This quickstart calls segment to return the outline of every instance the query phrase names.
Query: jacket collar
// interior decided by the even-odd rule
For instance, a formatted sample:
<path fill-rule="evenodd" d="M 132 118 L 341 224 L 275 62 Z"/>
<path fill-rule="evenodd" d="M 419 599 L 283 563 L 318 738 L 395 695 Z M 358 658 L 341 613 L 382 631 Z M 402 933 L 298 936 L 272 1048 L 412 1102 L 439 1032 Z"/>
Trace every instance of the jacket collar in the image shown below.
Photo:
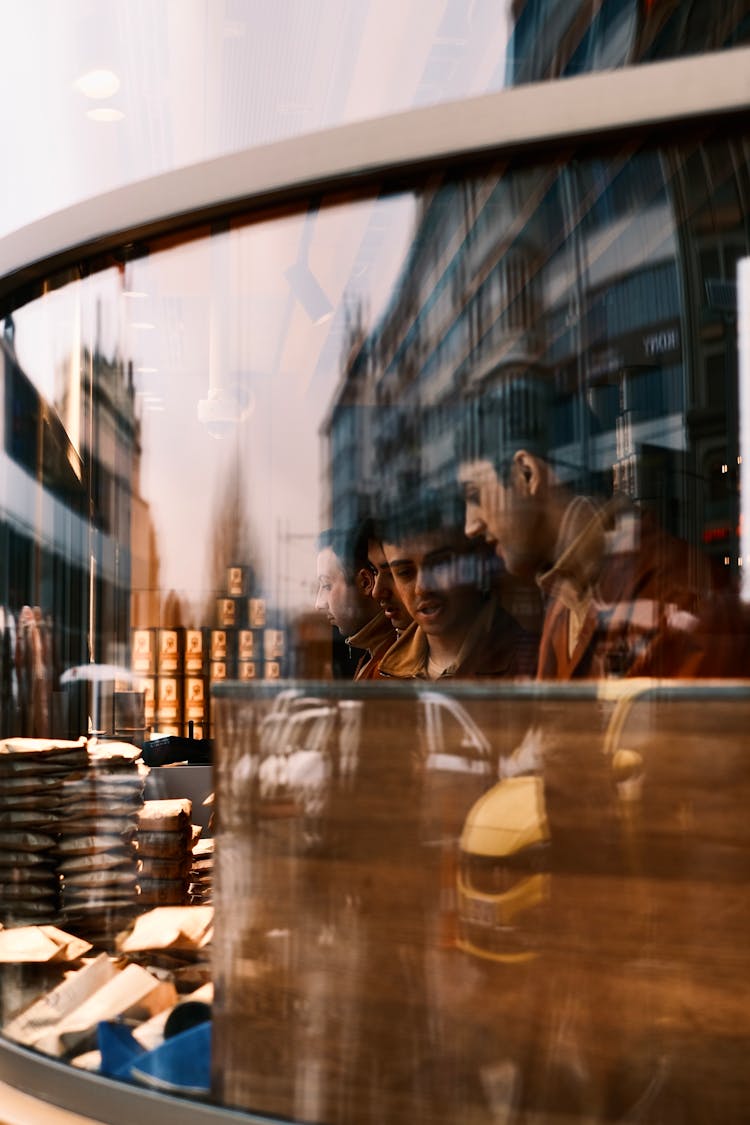
<path fill-rule="evenodd" d="M 550 569 L 538 576 L 538 584 L 545 595 L 558 598 L 567 608 L 575 611 L 583 602 L 590 601 L 603 566 L 605 556 L 611 549 L 612 532 L 620 516 L 632 507 L 631 501 L 620 493 L 603 504 L 582 496 L 573 499 L 564 513 L 555 549 L 555 563 Z"/>
<path fill-rule="evenodd" d="M 380 663 L 381 675 L 397 678 L 413 678 L 428 679 L 428 668 L 429 648 L 426 636 L 416 623 L 412 622 L 410 626 L 405 630 Z M 468 666 L 475 662 L 475 656 L 481 664 L 480 654 L 486 651 L 494 637 L 496 617 L 500 609 L 496 598 L 493 594 L 484 604 L 470 625 L 455 661 L 443 670 L 439 678 L 445 678 L 458 675 Z M 502 664 L 510 666 L 512 654 L 509 650 L 494 656 Z"/>
<path fill-rule="evenodd" d="M 413 621 L 401 634 L 380 663 L 380 675 L 398 678 L 427 678 L 427 669 L 428 651 L 427 640 L 422 629 Z"/>
<path fill-rule="evenodd" d="M 359 630 L 354 634 L 346 638 L 346 642 L 350 647 L 371 652 L 382 647 L 387 640 L 393 643 L 396 639 L 396 634 L 389 620 L 385 615 L 385 611 L 381 610 Z"/>

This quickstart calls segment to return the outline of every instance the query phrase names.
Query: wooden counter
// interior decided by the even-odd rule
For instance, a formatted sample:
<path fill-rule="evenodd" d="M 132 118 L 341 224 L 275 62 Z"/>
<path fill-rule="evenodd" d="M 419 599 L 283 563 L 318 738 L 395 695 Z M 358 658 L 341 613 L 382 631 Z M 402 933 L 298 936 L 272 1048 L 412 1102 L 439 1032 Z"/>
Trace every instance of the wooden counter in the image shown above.
<path fill-rule="evenodd" d="M 750 685 L 644 685 L 632 700 L 617 704 L 618 688 L 497 690 L 455 689 L 441 696 L 423 687 L 315 686 L 280 700 L 264 687 L 218 692 L 217 819 L 214 1064 L 216 1095 L 223 1103 L 296 1119 L 356 1125 L 512 1121 L 609 1121 L 641 1113 L 637 1120 L 746 1122 L 750 1117 L 750 1073 L 743 1060 L 750 1029 Z M 513 753 L 530 729 L 523 755 Z"/>

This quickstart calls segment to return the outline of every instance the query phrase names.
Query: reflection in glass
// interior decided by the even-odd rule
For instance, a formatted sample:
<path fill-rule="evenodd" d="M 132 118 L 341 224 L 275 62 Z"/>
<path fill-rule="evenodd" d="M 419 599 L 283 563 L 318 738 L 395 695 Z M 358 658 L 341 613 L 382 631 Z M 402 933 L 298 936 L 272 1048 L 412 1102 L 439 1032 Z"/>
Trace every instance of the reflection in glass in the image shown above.
<path fill-rule="evenodd" d="M 565 1113 L 573 1121 L 625 1119 L 636 1108 L 649 1120 L 681 1120 L 687 1104 L 703 1120 L 719 1106 L 723 1120 L 743 1121 L 749 1093 L 741 1061 L 746 1022 L 747 904 L 736 889 L 747 874 L 747 748 L 728 743 L 721 726 L 731 711 L 739 731 L 748 717 L 745 688 L 720 696 L 690 684 L 672 692 L 642 684 L 606 698 L 550 692 L 491 694 L 458 687 L 395 693 L 382 684 L 364 692 L 330 685 L 313 698 L 298 692 L 223 691 L 217 702 L 224 735 L 217 779 L 221 824 L 215 966 L 221 998 L 215 1013 L 215 1088 L 224 1102 L 296 1119 L 333 1122 L 543 1120 Z"/>
<path fill-rule="evenodd" d="M 699 937 L 707 926 L 730 966 L 742 966 L 747 924 L 731 886 L 743 874 L 742 831 L 732 794 L 745 792 L 742 753 L 746 627 L 740 598 L 742 432 L 738 425 L 738 263 L 747 259 L 747 141 L 708 132 L 660 148 L 623 141 L 605 151 L 488 164 L 483 170 L 414 180 L 413 190 L 316 201 L 301 213 L 241 217 L 183 239 L 134 247 L 83 278 L 51 278 L 48 292 L 6 317 L 3 336 L 2 649 L 2 735 L 56 739 L 33 753 L 58 756 L 41 812 L 20 786 L 3 810 L 45 831 L 5 863 L 9 886 L 34 864 L 45 921 L 64 922 L 107 954 L 140 952 L 116 931 L 152 904 L 207 906 L 203 888 L 184 874 L 198 858 L 184 808 L 174 841 L 148 822 L 172 752 L 214 757 L 220 834 L 216 963 L 220 978 L 213 1094 L 236 1105 L 313 1121 L 467 1120 L 563 1111 L 580 1118 L 621 1119 L 650 1090 L 659 1108 L 686 1084 L 702 1042 L 721 1084 L 722 1006 L 741 971 L 700 964 Z M 710 716 L 687 694 L 642 708 L 626 739 L 609 724 L 615 700 L 638 701 L 644 677 L 678 679 L 721 709 Z M 98 737 L 134 744 L 154 764 L 148 779 L 128 760 L 119 783 L 92 786 Z M 80 834 L 107 860 L 96 878 L 109 897 L 74 891 Z M 679 996 L 697 1020 L 704 987 L 719 1024 L 692 1039 Z M 722 1089 L 723 1120 L 742 1120 L 742 1068 Z M 30 746 L 4 744 L 8 781 Z M 205 928 L 191 937 L 190 954 L 204 972 Z M 566 695 L 536 680 L 590 680 Z M 102 907 L 93 921 L 80 898 Z"/>

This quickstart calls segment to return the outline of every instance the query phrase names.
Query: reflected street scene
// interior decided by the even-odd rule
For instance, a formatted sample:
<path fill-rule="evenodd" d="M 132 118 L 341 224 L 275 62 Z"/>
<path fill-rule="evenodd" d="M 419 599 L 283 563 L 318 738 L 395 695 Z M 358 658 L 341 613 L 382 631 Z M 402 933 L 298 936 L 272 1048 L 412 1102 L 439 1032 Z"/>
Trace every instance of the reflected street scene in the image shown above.
<path fill-rule="evenodd" d="M 502 141 L 422 158 L 395 149 L 359 174 L 330 171 L 270 194 L 215 202 L 34 266 L 2 299 L 0 347 L 0 1054 L 33 1066 L 62 1060 L 81 1080 L 94 1072 L 110 1092 L 175 1094 L 195 1125 L 221 1110 L 318 1125 L 744 1124 L 748 1121 L 750 765 L 750 135 L 746 109 L 686 114 L 654 120 Z M 439 3 L 429 17 L 433 49 L 410 64 L 415 105 L 503 85 L 551 99 L 589 73 L 652 65 L 712 50 L 728 61 L 750 38 L 747 4 L 514 1 L 505 5 Z M 386 37 L 351 7 L 329 52 L 341 87 L 345 41 Z M 360 89 L 340 119 L 358 118 L 369 103 Z M 232 12 L 238 58 L 252 58 Z"/>

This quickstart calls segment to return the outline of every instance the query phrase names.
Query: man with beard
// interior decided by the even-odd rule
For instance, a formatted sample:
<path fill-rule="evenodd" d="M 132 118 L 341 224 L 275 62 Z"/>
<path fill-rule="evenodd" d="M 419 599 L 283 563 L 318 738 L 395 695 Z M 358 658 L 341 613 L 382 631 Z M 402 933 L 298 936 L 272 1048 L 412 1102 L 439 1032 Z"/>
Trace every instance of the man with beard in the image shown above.
<path fill-rule="evenodd" d="M 366 520 L 357 527 L 343 531 L 330 530 L 320 536 L 318 544 L 317 574 L 318 588 L 315 604 L 316 610 L 325 613 L 331 625 L 336 627 L 349 649 L 359 650 L 361 654 L 353 674 L 354 680 L 371 679 L 377 675 L 380 657 L 392 646 L 396 636 L 390 619 L 372 596 L 376 580 L 368 560 L 368 547 L 373 535 L 372 521 Z M 338 672 L 344 677 L 347 673 L 339 661 Z"/>
<path fill-rule="evenodd" d="M 639 508 L 626 494 L 590 495 L 580 487 L 585 467 L 563 463 L 556 458 L 554 389 L 550 377 L 528 375 L 509 378 L 485 390 L 470 403 L 460 441 L 459 481 L 464 491 L 466 535 L 490 545 L 511 574 L 536 579 L 546 602 L 538 662 L 538 678 L 563 680 L 616 676 L 683 677 L 737 675 L 737 646 L 730 602 L 713 597 L 707 562 L 698 551 L 666 534 L 649 512 Z"/>

